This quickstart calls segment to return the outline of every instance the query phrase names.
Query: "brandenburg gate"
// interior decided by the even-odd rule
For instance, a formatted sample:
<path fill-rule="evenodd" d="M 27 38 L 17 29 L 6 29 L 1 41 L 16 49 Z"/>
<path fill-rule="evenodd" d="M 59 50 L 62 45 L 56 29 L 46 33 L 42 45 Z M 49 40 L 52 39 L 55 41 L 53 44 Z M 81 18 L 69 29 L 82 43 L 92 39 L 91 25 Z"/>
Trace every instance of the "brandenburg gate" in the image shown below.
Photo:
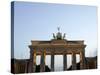
<path fill-rule="evenodd" d="M 39 55 L 41 56 L 40 63 L 40 72 L 45 72 L 45 61 L 46 55 L 51 55 L 51 63 L 50 61 L 51 65 L 51 71 L 54 71 L 54 65 L 55 55 L 63 55 L 63 70 L 66 71 L 67 69 L 67 55 L 70 54 L 72 55 L 72 70 L 76 70 L 76 54 L 79 54 L 80 56 L 80 69 L 84 69 L 85 67 L 85 49 L 86 45 L 85 45 L 83 40 L 77 40 L 73 41 L 67 40 L 65 38 L 65 32 L 62 37 L 62 32 L 61 34 L 58 27 L 58 31 L 55 35 L 53 32 L 53 39 L 49 41 L 33 41 L 32 39 L 31 44 L 30 46 L 29 44 L 30 52 L 30 57 L 31 65 L 32 65 L 30 70 L 31 72 L 35 72 L 36 68 L 36 56 Z"/>

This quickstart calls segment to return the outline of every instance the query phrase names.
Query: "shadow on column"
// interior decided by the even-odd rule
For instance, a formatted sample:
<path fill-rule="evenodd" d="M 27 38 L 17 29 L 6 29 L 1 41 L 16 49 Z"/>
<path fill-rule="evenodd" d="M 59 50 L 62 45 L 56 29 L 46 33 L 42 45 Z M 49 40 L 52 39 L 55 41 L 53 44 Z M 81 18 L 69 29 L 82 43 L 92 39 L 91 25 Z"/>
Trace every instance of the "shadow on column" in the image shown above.
<path fill-rule="evenodd" d="M 76 64 L 76 70 L 80 70 L 80 62 Z M 72 65 L 67 69 L 68 70 L 72 70 Z"/>
<path fill-rule="evenodd" d="M 45 72 L 50 72 L 51 70 L 46 64 L 45 67 Z M 40 65 L 36 65 L 36 71 L 34 72 L 40 72 Z"/>

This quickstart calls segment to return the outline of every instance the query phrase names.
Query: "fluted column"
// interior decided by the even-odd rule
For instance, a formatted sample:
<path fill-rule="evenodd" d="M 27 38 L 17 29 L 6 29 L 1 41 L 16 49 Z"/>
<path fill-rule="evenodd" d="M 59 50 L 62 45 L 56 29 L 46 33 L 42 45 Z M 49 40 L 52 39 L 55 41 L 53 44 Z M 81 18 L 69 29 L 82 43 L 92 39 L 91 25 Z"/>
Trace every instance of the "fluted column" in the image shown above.
<path fill-rule="evenodd" d="M 28 69 L 28 73 L 32 73 L 33 71 L 33 48 L 30 48 L 30 59 Z"/>
<path fill-rule="evenodd" d="M 41 72 L 45 72 L 45 59 L 46 51 L 44 49 L 42 52 L 41 58 L 40 71 Z"/>
<path fill-rule="evenodd" d="M 76 68 L 76 54 L 74 53 L 72 53 L 72 70 L 76 70 L 77 66 Z"/>
<path fill-rule="evenodd" d="M 36 50 L 33 50 L 33 72 L 35 72 L 36 68 Z"/>
<path fill-rule="evenodd" d="M 54 52 L 52 52 L 51 55 L 51 71 L 54 71 Z"/>
<path fill-rule="evenodd" d="M 29 72 L 28 71 L 28 63 L 27 62 L 29 61 L 26 61 L 25 64 L 25 73 Z"/>
<path fill-rule="evenodd" d="M 80 69 L 84 69 L 85 67 L 85 56 L 84 52 L 80 52 Z"/>
<path fill-rule="evenodd" d="M 67 70 L 67 57 L 65 53 L 63 56 L 63 69 L 64 71 Z"/>

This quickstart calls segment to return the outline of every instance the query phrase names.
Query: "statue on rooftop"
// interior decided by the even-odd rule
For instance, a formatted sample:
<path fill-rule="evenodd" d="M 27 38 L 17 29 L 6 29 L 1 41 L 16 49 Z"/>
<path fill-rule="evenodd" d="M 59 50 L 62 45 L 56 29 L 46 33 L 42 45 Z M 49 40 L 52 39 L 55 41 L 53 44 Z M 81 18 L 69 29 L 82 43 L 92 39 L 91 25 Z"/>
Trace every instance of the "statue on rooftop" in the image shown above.
<path fill-rule="evenodd" d="M 57 31 L 56 36 L 53 32 L 53 39 L 60 40 L 65 39 L 65 35 L 67 34 L 64 33 L 63 37 L 62 34 L 60 31 L 60 27 L 56 28 L 58 29 L 58 33 Z"/>
<path fill-rule="evenodd" d="M 54 33 L 53 34 L 53 38 L 56 39 L 56 37 Z"/>
<path fill-rule="evenodd" d="M 63 38 L 64 40 L 66 36 L 66 32 L 65 34 L 64 32 Z"/>

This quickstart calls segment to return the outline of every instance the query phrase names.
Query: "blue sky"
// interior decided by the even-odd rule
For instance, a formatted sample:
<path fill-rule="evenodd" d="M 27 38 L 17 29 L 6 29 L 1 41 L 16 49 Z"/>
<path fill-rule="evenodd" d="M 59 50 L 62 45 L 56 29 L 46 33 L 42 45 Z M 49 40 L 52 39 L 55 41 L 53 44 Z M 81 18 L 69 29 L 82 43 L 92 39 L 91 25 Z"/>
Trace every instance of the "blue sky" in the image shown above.
<path fill-rule="evenodd" d="M 85 50 L 86 51 L 85 54 L 87 56 L 95 56 L 97 48 L 97 7 L 93 6 L 76 5 L 60 4 L 53 4 L 43 3 L 19 2 L 14 2 L 15 6 L 14 4 L 14 57 L 17 58 L 29 58 L 29 54 L 30 50 L 29 51 L 28 45 L 32 44 L 31 43 L 31 40 L 51 40 L 52 38 L 52 33 L 56 33 L 57 31 L 57 27 L 59 27 L 62 29 L 60 30 L 62 33 L 66 33 L 66 39 L 69 40 L 84 40 L 87 46 Z"/>

